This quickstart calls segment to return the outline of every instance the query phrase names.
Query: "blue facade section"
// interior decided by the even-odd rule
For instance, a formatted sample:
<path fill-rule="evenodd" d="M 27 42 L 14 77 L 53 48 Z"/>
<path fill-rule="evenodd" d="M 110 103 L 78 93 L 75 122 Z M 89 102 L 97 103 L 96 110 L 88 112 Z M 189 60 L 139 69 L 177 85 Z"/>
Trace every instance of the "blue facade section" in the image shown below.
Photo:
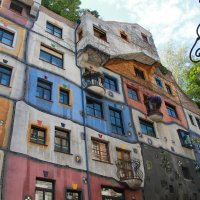
<path fill-rule="evenodd" d="M 81 90 L 79 87 L 72 83 L 66 80 L 61 77 L 54 74 L 33 68 L 29 68 L 28 74 L 29 78 L 27 91 L 28 91 L 26 95 L 26 101 L 42 110 L 46 111 L 64 118 L 70 119 L 76 121 L 80 123 L 83 123 L 83 119 L 81 114 L 82 112 L 82 105 L 81 101 L 82 97 L 81 94 Z M 45 80 L 51 83 L 52 84 L 51 97 L 51 101 L 48 101 L 37 97 L 37 82 L 39 78 L 43 80 Z M 59 91 L 60 87 L 62 87 L 70 91 L 72 99 L 72 104 L 71 106 L 67 106 L 60 103 L 59 102 Z"/>
<path fill-rule="evenodd" d="M 129 109 L 126 105 L 114 102 L 111 101 L 103 98 L 104 99 L 98 99 L 100 98 L 93 96 L 95 95 L 90 95 L 85 93 L 85 107 L 87 107 L 86 99 L 89 97 L 89 98 L 102 104 L 103 115 L 103 119 L 98 118 L 93 116 L 87 115 L 87 111 L 85 112 L 86 114 L 86 125 L 92 128 L 101 133 L 129 142 L 136 142 L 137 140 L 135 133 L 135 130 L 134 125 L 132 121 L 131 114 Z M 121 112 L 123 126 L 124 134 L 122 135 L 114 133 L 112 133 L 111 129 L 110 110 L 109 111 L 110 108 L 115 109 Z"/>

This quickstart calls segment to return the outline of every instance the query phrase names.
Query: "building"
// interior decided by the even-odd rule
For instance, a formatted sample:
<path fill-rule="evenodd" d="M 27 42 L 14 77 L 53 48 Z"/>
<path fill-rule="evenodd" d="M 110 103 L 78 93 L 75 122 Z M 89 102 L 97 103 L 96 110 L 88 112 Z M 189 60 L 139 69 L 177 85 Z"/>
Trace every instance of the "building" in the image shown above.
<path fill-rule="evenodd" d="M 200 198 L 200 189 L 198 185 L 200 178 L 200 113 L 197 107 L 182 91 L 176 83 L 171 73 L 162 66 L 150 32 L 137 24 L 105 21 L 96 18 L 89 13 L 84 14 L 77 23 L 72 22 L 41 6 L 39 0 L 2 0 L 0 10 L 0 134 L 0 144 L 1 200 L 8 200 L 14 199 L 19 200 L 54 200 L 115 200 L 178 200 L 196 200 Z"/>

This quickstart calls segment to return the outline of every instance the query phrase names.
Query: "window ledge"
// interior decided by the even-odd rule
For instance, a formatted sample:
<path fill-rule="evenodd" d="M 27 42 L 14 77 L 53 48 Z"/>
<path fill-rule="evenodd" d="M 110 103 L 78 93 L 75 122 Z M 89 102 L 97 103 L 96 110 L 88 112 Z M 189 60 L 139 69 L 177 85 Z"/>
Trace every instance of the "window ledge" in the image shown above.
<path fill-rule="evenodd" d="M 104 161 L 99 160 L 95 159 L 91 159 L 94 161 L 95 161 L 107 164 L 113 165 L 113 163 Z"/>
<path fill-rule="evenodd" d="M 57 150 L 54 149 L 54 152 L 61 153 L 71 156 L 74 154 L 64 152 Z"/>
<path fill-rule="evenodd" d="M 38 96 L 35 97 L 38 98 L 42 100 L 47 101 L 51 103 L 53 103 L 53 101 L 52 100 L 48 100 L 40 97 Z"/>
<path fill-rule="evenodd" d="M 86 116 L 92 117 L 103 121 L 108 121 L 106 119 L 97 117 L 89 114 L 86 114 Z"/>
<path fill-rule="evenodd" d="M 61 67 L 60 67 L 49 62 L 40 58 L 38 59 L 40 60 L 51 65 L 63 70 L 65 70 L 63 66 Z"/>
<path fill-rule="evenodd" d="M 43 144 L 35 142 L 30 140 L 29 142 L 33 144 L 35 144 L 41 146 L 47 147 L 48 145 L 47 144 Z"/>
<path fill-rule="evenodd" d="M 11 86 L 2 84 L 0 82 L 0 86 L 3 86 L 9 88 L 13 88 Z"/>
<path fill-rule="evenodd" d="M 65 40 L 61 37 L 59 37 L 45 30 L 45 32 L 53 36 L 54 36 L 59 39 L 63 41 Z"/>

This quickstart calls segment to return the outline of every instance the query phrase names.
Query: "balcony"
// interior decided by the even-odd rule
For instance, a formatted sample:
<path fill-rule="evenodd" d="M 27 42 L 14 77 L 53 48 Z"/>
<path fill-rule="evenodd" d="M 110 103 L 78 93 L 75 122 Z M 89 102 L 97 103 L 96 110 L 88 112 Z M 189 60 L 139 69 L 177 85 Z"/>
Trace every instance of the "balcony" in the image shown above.
<path fill-rule="evenodd" d="M 150 120 L 155 121 L 153 122 L 157 122 L 162 121 L 163 117 L 163 114 L 160 109 L 161 108 L 162 100 L 159 96 L 148 96 L 150 97 L 146 97 L 145 102 L 144 102 L 146 106 L 147 110 L 147 114 Z"/>
<path fill-rule="evenodd" d="M 103 84 L 104 82 L 104 78 L 103 74 L 99 73 L 101 72 L 88 71 L 83 74 L 83 86 L 85 89 L 89 89 L 91 91 L 100 95 L 104 95 L 105 93 L 105 89 Z"/>
<path fill-rule="evenodd" d="M 41 0 L 17 0 L 20 2 L 31 7 L 30 14 L 35 17 L 36 17 L 39 10 L 39 8 L 41 4 Z"/>
<path fill-rule="evenodd" d="M 143 181 L 143 173 L 140 169 L 140 161 L 135 159 L 131 160 L 118 160 L 116 161 L 117 171 L 117 176 L 119 177 L 120 181 L 126 183 L 131 189 L 135 189 L 141 187 L 141 185 Z"/>

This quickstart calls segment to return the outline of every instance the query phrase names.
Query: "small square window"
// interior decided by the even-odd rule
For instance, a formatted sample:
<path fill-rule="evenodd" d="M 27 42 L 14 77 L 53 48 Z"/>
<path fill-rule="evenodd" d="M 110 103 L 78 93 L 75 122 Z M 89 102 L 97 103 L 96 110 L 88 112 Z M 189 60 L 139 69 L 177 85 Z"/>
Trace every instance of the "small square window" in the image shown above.
<path fill-rule="evenodd" d="M 11 2 L 10 6 L 10 10 L 11 10 L 20 14 L 22 14 L 23 8 L 24 7 L 22 7 L 15 2 Z"/>
<path fill-rule="evenodd" d="M 32 126 L 31 127 L 31 134 L 30 141 L 34 143 L 45 145 L 46 133 L 46 129 L 40 127 Z"/>
<path fill-rule="evenodd" d="M 103 117 L 103 113 L 102 104 L 98 102 L 91 99 L 87 98 L 87 114 L 95 117 L 100 118 L 102 119 Z"/>
<path fill-rule="evenodd" d="M 144 42 L 148 43 L 148 39 L 147 35 L 146 35 L 143 33 L 141 33 L 142 38 Z"/>
<path fill-rule="evenodd" d="M 69 105 L 70 91 L 60 88 L 59 101 L 61 103 L 67 105 Z"/>
<path fill-rule="evenodd" d="M 97 28 L 99 27 L 93 26 L 94 36 L 98 37 L 98 38 L 107 42 L 106 32 L 104 30 Z"/>
<path fill-rule="evenodd" d="M 157 77 L 155 77 L 156 84 L 160 87 L 162 88 L 163 86 L 161 79 Z"/>
<path fill-rule="evenodd" d="M 49 101 L 51 100 L 52 84 L 52 83 L 45 81 L 47 80 L 38 79 L 37 86 L 37 92 L 36 96 L 46 100 L 50 100 Z"/>
<path fill-rule="evenodd" d="M 0 65 L 0 84 L 2 85 L 9 86 L 10 84 L 10 82 L 12 71 L 11 69 L 4 66 Z"/>
<path fill-rule="evenodd" d="M 142 134 L 144 134 L 152 137 L 156 137 L 155 131 L 153 123 L 150 122 L 142 119 L 139 119 L 140 123 L 140 126 Z"/>
<path fill-rule="evenodd" d="M 82 200 L 82 192 L 81 191 L 73 190 L 67 190 L 66 195 L 66 200 Z"/>
<path fill-rule="evenodd" d="M 177 112 L 176 111 L 176 107 L 172 105 L 165 103 L 166 104 L 166 108 L 169 116 L 173 117 L 174 118 L 178 118 Z"/>
<path fill-rule="evenodd" d="M 124 32 L 120 32 L 120 34 L 121 38 L 127 41 L 128 41 L 128 38 L 126 33 Z"/>
<path fill-rule="evenodd" d="M 128 92 L 128 97 L 134 100 L 138 101 L 138 95 L 137 90 L 136 90 L 133 88 L 129 86 L 127 86 Z"/>
<path fill-rule="evenodd" d="M 185 131 L 181 129 L 178 130 L 178 136 L 179 134 L 180 141 L 182 145 L 183 146 L 187 148 L 193 148 L 193 145 L 190 137 L 190 133 Z"/>
<path fill-rule="evenodd" d="M 93 139 L 92 140 L 92 155 L 93 159 L 99 160 L 101 161 L 108 162 L 110 161 L 109 156 L 109 154 L 108 143 Z"/>
<path fill-rule="evenodd" d="M 138 69 L 139 68 L 135 68 L 135 73 L 136 77 L 137 77 L 141 79 L 145 80 L 144 72 L 143 71 Z"/>
<path fill-rule="evenodd" d="M 13 44 L 14 37 L 14 33 L 8 31 L 0 27 L 0 42 L 9 46 L 12 46 Z"/>
<path fill-rule="evenodd" d="M 182 166 L 182 170 L 183 176 L 185 179 L 191 179 L 189 171 L 190 170 L 186 167 Z"/>
<path fill-rule="evenodd" d="M 64 153 L 70 153 L 70 132 L 67 130 L 62 129 L 58 128 L 55 128 L 55 144 L 54 148 L 56 152 L 57 151 Z"/>
<path fill-rule="evenodd" d="M 62 29 L 54 25 L 49 22 L 47 22 L 46 27 L 46 31 L 51 34 L 57 37 L 62 38 Z"/>
<path fill-rule="evenodd" d="M 168 92 L 168 94 L 172 95 L 172 91 L 170 86 L 167 84 L 165 84 L 167 92 Z"/>
<path fill-rule="evenodd" d="M 106 75 L 104 77 L 104 87 L 110 90 L 114 91 L 118 91 L 117 82 L 117 80 L 116 79 Z"/>

